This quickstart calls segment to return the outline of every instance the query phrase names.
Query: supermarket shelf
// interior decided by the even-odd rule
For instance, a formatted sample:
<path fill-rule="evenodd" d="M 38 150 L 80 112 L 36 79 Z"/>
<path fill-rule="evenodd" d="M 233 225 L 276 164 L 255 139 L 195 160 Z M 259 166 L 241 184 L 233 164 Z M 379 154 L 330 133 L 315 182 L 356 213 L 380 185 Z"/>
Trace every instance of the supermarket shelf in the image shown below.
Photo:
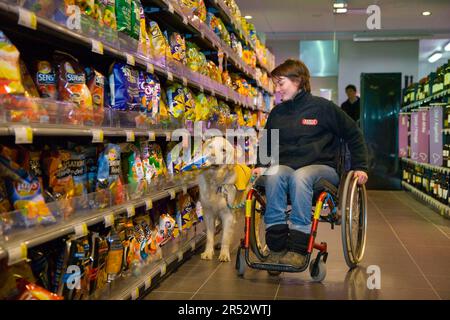
<path fill-rule="evenodd" d="M 444 129 L 441 131 L 445 134 L 450 134 L 450 128 L 446 128 L 448 129 Z"/>
<path fill-rule="evenodd" d="M 146 201 L 151 200 L 152 202 L 160 200 L 164 198 L 171 197 L 174 193 L 183 192 L 190 188 L 197 186 L 197 183 L 191 183 L 187 185 L 169 186 L 164 190 L 149 194 L 142 198 L 135 200 L 131 200 L 125 204 L 119 205 L 106 209 L 86 213 L 72 218 L 64 222 L 48 226 L 40 226 L 35 228 L 25 229 L 18 232 L 10 236 L 4 235 L 9 238 L 0 245 L 0 260 L 9 256 L 9 252 L 21 247 L 23 244 L 28 248 L 36 246 L 58 238 L 70 234 L 75 233 L 78 226 L 84 224 L 88 227 L 105 221 L 105 217 L 114 216 L 125 213 L 130 206 L 134 206 L 136 208 L 141 207 L 146 205 Z M 23 259 L 16 261 L 8 261 L 12 264 Z"/>
<path fill-rule="evenodd" d="M 409 191 L 421 200 L 432 206 L 434 208 L 439 211 L 440 214 L 444 217 L 450 219 L 450 207 L 440 202 L 409 184 L 404 181 L 402 181 L 402 185 L 405 189 Z"/>
<path fill-rule="evenodd" d="M 186 67 L 173 61 L 162 61 L 159 59 L 144 56 L 129 50 L 102 43 L 103 54 L 108 54 L 116 58 L 127 61 L 130 56 L 134 58 L 134 65 L 142 68 L 146 70 L 152 69 L 157 73 L 166 77 L 172 82 L 174 78 L 180 82 L 204 92 L 222 98 L 226 101 L 232 101 L 236 104 L 252 110 L 260 110 L 253 103 L 252 98 L 241 95 L 230 88 L 207 77 L 192 71 Z M 44 17 L 36 16 L 37 26 L 37 30 L 49 35 L 56 39 L 74 42 L 81 45 L 92 49 L 93 41 L 89 36 L 76 32 L 60 25 Z M 19 6 L 6 3 L 0 0 L 0 12 L 1 16 L 5 15 L 10 19 L 17 21 L 19 17 Z"/>
<path fill-rule="evenodd" d="M 204 224 L 197 224 L 189 230 L 186 236 L 177 239 L 173 239 L 162 248 L 162 259 L 152 263 L 141 271 L 141 275 L 136 277 L 117 279 L 114 284 L 115 288 L 109 292 L 100 297 L 101 299 L 118 300 L 135 300 L 141 298 L 153 287 L 169 273 L 189 257 L 193 255 L 195 251 L 205 243 L 206 239 L 206 235 L 204 231 L 196 230 Z"/>
<path fill-rule="evenodd" d="M 420 100 L 405 106 L 401 108 L 400 112 L 405 112 L 417 107 L 419 107 L 424 104 L 436 99 L 448 96 L 449 94 L 450 96 L 450 89 L 445 89 L 445 90 L 426 98 L 422 100 Z"/>
<path fill-rule="evenodd" d="M 408 158 L 401 158 L 402 161 L 408 163 L 419 166 L 429 169 L 439 172 L 448 173 L 450 174 L 450 168 L 437 166 L 425 163 L 421 163 Z"/>

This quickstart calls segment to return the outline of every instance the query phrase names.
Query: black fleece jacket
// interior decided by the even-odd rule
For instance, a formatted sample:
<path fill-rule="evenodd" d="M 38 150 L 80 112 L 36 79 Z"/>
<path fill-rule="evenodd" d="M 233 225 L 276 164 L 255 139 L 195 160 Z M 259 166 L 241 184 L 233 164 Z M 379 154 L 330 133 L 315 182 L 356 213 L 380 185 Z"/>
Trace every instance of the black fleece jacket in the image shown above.
<path fill-rule="evenodd" d="M 283 102 L 275 107 L 269 115 L 265 128 L 268 134 L 268 149 L 270 153 L 270 129 L 279 129 L 279 164 L 288 166 L 296 170 L 302 167 L 314 164 L 322 164 L 337 168 L 340 143 L 341 138 L 348 144 L 351 155 L 351 170 L 357 170 L 368 171 L 368 154 L 366 145 L 361 131 L 353 120 L 342 110 L 332 102 L 323 98 L 314 96 L 307 92 L 301 91 L 290 100 Z M 257 167 L 268 166 L 268 164 L 261 164 L 258 149 Z"/>

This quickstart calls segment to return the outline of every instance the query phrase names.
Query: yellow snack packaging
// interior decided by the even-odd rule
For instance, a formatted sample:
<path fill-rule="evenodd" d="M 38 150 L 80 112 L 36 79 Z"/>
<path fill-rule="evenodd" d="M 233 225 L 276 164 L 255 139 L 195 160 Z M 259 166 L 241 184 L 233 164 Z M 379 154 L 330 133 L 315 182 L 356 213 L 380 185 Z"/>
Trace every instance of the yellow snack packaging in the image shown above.
<path fill-rule="evenodd" d="M 148 32 L 150 39 L 152 54 L 157 57 L 165 57 L 172 58 L 170 47 L 166 37 L 160 29 L 158 24 L 154 21 L 150 21 L 149 26 L 149 32 Z"/>
<path fill-rule="evenodd" d="M 22 84 L 21 79 L 19 60 L 20 53 L 14 45 L 10 41 L 0 29 L 0 94 L 23 94 L 25 90 Z"/>

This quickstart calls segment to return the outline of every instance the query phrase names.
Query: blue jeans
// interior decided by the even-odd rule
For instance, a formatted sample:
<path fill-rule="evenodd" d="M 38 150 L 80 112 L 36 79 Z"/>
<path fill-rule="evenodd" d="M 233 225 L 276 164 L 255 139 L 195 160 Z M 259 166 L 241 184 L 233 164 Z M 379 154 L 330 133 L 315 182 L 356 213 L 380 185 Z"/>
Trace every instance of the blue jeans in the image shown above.
<path fill-rule="evenodd" d="M 329 166 L 323 165 L 314 165 L 306 166 L 296 170 L 284 165 L 278 165 L 269 168 L 264 174 L 267 178 L 265 187 L 267 203 L 264 219 L 267 228 L 274 225 L 281 224 L 287 224 L 286 214 L 287 202 L 287 196 L 288 192 L 291 201 L 292 209 L 289 219 L 291 224 L 290 228 L 309 234 L 311 227 L 311 214 L 313 191 L 314 184 L 322 177 L 337 186 L 339 182 L 339 177 L 335 169 Z"/>

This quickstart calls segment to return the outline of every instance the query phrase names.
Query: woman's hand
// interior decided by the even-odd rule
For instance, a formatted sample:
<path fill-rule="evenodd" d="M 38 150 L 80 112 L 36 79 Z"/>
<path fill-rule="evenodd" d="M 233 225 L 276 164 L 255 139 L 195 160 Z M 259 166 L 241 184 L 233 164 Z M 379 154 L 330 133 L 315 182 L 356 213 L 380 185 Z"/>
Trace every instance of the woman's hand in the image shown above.
<path fill-rule="evenodd" d="M 255 178 L 255 179 L 261 175 L 262 175 L 262 174 L 266 168 L 258 167 L 259 168 L 254 168 L 252 171 L 252 176 L 256 177 Z"/>
<path fill-rule="evenodd" d="M 354 176 L 358 178 L 358 184 L 362 185 L 366 183 L 368 179 L 368 176 L 366 172 L 362 171 L 354 171 Z"/>

